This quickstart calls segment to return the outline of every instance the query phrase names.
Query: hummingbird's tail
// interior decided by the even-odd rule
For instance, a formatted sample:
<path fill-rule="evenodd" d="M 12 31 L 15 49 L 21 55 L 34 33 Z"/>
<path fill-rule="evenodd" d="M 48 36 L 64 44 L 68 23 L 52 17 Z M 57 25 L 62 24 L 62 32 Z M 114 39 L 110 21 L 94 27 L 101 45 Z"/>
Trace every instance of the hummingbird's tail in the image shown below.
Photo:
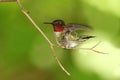
<path fill-rule="evenodd" d="M 80 38 L 79 41 L 81 43 L 91 38 L 95 38 L 95 36 L 84 36 Z"/>
<path fill-rule="evenodd" d="M 86 37 L 82 37 L 82 39 L 86 39 L 95 38 L 95 36 L 84 36 Z"/>

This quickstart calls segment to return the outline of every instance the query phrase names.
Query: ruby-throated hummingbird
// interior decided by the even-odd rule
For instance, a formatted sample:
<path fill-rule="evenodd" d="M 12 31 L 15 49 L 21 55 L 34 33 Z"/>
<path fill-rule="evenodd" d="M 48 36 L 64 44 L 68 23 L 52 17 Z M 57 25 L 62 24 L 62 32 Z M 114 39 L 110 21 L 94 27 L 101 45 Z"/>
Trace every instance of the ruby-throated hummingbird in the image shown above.
<path fill-rule="evenodd" d="M 50 23 L 48 22 L 44 23 L 47 24 L 52 24 L 53 26 L 55 37 L 58 44 L 60 46 L 63 48 L 70 49 L 75 47 L 81 43 L 91 38 L 94 38 L 96 36 L 91 36 L 79 34 L 75 31 L 78 30 L 90 30 L 90 28 L 86 26 L 77 24 L 65 24 L 63 20 L 54 20 L 54 21 Z"/>

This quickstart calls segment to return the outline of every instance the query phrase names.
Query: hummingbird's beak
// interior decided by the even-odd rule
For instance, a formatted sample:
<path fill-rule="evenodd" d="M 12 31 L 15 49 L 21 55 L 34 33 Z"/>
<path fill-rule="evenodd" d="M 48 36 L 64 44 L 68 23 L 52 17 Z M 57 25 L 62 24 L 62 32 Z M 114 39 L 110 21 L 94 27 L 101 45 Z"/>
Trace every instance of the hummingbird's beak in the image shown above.
<path fill-rule="evenodd" d="M 44 24 L 54 24 L 49 22 L 48 22 L 44 22 Z"/>

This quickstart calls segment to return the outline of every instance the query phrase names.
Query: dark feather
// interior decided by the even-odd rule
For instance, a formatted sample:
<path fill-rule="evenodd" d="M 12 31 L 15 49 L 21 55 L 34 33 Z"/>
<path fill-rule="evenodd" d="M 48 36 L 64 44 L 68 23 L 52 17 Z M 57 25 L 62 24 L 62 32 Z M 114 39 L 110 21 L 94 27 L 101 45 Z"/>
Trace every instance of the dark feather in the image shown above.
<path fill-rule="evenodd" d="M 86 37 L 82 37 L 82 39 L 86 39 L 95 38 L 95 36 L 84 36 Z"/>
<path fill-rule="evenodd" d="M 65 28 L 69 30 L 66 30 L 71 32 L 77 30 L 88 30 L 92 29 L 84 25 L 76 24 L 67 24 L 66 27 L 68 28 Z"/>

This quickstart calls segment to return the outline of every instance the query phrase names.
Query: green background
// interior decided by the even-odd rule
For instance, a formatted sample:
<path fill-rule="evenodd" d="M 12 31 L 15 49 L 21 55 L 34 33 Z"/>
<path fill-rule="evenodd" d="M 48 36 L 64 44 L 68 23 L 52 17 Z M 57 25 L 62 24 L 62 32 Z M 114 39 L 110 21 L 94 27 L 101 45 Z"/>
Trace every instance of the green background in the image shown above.
<path fill-rule="evenodd" d="M 43 37 L 34 27 L 27 18 L 23 15 L 15 2 L 1 2 L 0 5 L 0 80 L 108 80 L 105 78 L 101 77 L 101 75 L 91 71 L 88 71 L 80 67 L 76 67 L 73 55 L 71 55 L 75 53 L 71 51 L 73 50 L 64 50 L 59 48 L 55 48 L 57 54 L 60 60 L 66 69 L 71 73 L 71 77 L 68 77 L 60 68 L 56 63 L 51 53 L 51 50 L 49 45 L 45 39 Z M 113 47 L 118 48 L 119 50 L 120 44 L 120 11 L 119 0 L 33 0 L 23 0 L 21 1 L 24 7 L 29 11 L 30 11 L 30 15 L 48 37 L 53 43 L 56 43 L 54 37 L 53 30 L 51 26 L 52 25 L 46 25 L 42 23 L 46 22 L 50 22 L 57 19 L 62 19 L 67 23 L 78 23 L 86 25 L 88 25 L 94 29 L 93 33 L 91 34 L 97 35 L 99 36 L 101 40 L 105 40 L 111 43 Z M 120 80 L 120 77 L 116 79 L 116 77 L 112 79 L 107 79 L 110 80 Z M 104 47 L 104 43 L 102 46 Z M 92 55 L 94 54 L 89 54 Z"/>

